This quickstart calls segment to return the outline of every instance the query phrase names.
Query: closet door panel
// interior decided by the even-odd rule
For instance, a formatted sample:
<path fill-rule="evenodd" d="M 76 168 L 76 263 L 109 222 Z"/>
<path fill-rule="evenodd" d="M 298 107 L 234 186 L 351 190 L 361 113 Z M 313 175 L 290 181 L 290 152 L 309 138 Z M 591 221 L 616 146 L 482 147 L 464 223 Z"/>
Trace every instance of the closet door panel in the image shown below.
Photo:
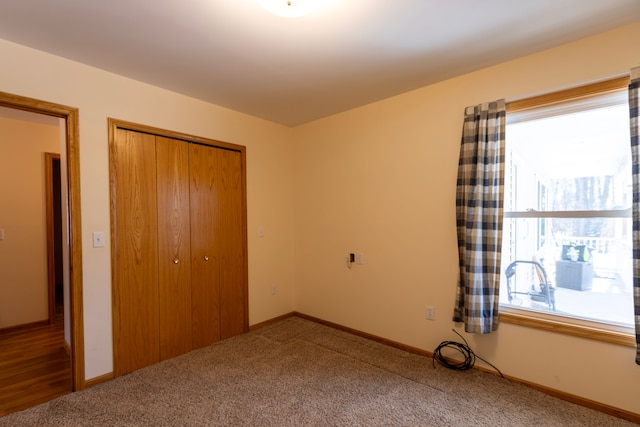
<path fill-rule="evenodd" d="M 164 360 L 190 351 L 192 347 L 191 336 L 191 284 L 189 174 L 188 142 L 162 137 L 156 137 L 157 187 L 158 222 L 159 319 L 160 339 L 160 359 Z"/>
<path fill-rule="evenodd" d="M 245 262 L 244 247 L 246 227 L 245 229 L 242 177 L 242 169 L 241 154 L 235 151 L 227 150 L 218 150 L 217 180 L 218 184 L 218 200 L 217 243 L 220 256 L 219 270 L 220 284 L 220 312 L 221 338 L 225 339 L 243 333 L 245 322 L 245 282 Z"/>
<path fill-rule="evenodd" d="M 190 174 L 191 238 L 192 296 L 192 344 L 194 349 L 205 346 L 220 340 L 219 287 L 217 271 L 220 262 L 217 247 L 217 238 L 215 225 L 218 217 L 218 201 L 216 177 L 217 161 L 217 149 L 207 146 L 190 143 L 189 150 Z"/>
<path fill-rule="evenodd" d="M 155 137 L 142 133 L 118 129 L 111 147 L 111 183 L 113 250 L 112 254 L 114 337 L 114 374 L 119 376 L 159 361 L 158 292 L 158 273 L 156 187 Z"/>

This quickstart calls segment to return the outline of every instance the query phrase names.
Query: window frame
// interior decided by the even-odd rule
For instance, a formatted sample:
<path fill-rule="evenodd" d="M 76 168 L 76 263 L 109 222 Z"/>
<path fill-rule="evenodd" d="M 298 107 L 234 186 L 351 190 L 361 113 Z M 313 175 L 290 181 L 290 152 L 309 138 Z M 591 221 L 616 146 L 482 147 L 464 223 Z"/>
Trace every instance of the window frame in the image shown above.
<path fill-rule="evenodd" d="M 546 313 L 500 305 L 499 321 L 512 324 L 606 342 L 624 346 L 635 347 L 635 338 L 633 328 L 620 326 L 612 323 L 594 321 L 553 314 Z M 506 114 L 549 106 L 569 101 L 575 101 L 597 95 L 601 95 L 622 90 L 628 87 L 630 80 L 629 75 L 608 80 L 557 91 L 506 103 Z M 625 210 L 611 216 L 629 216 L 629 212 Z M 514 213 L 506 213 L 504 218 L 513 217 Z M 579 212 L 571 212 L 566 214 L 574 217 Z M 558 215 L 558 212 L 544 212 L 550 215 Z M 541 212 L 531 213 L 539 218 Z M 518 218 L 521 214 L 515 214 Z"/>

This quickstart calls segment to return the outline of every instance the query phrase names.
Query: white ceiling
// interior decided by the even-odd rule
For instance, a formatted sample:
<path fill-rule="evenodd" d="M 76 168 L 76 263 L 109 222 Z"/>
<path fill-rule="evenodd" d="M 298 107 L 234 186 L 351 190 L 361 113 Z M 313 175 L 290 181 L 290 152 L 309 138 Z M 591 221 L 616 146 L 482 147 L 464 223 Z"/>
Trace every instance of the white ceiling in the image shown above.
<path fill-rule="evenodd" d="M 311 15 L 292 20 L 270 15 L 254 0 L 1 0 L 0 5 L 0 38 L 31 47 L 291 127 L 459 75 L 634 22 L 640 21 L 640 0 L 389 0 L 321 0 L 324 6 Z"/>

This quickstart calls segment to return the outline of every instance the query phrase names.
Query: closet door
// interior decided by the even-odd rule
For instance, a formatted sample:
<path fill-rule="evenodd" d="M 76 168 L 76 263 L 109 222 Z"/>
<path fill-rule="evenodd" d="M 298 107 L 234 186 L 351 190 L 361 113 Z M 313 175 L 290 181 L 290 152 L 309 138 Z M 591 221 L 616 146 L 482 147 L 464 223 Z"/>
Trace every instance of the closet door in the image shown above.
<path fill-rule="evenodd" d="M 119 376 L 159 361 L 158 251 L 156 193 L 156 159 L 155 136 L 117 128 L 111 148 L 111 184 L 113 249 L 112 256 L 113 287 L 114 363 L 114 375 Z"/>
<path fill-rule="evenodd" d="M 194 349 L 199 348 L 220 340 L 220 320 L 219 285 L 218 272 L 220 261 L 220 254 L 217 247 L 217 230 L 219 201 L 218 200 L 218 149 L 204 145 L 190 144 L 189 149 L 190 173 L 192 283 L 192 344 Z"/>
<path fill-rule="evenodd" d="M 216 228 L 217 232 L 217 244 L 219 255 L 220 321 L 221 329 L 221 340 L 244 333 L 244 321 L 246 313 L 245 299 L 245 257 L 244 248 L 246 224 L 244 214 L 241 154 L 236 151 L 219 149 L 217 170 L 218 176 L 218 212 Z"/>
<path fill-rule="evenodd" d="M 248 330 L 247 293 L 245 154 L 244 147 L 215 141 L 208 145 L 200 140 L 183 140 L 184 135 L 176 135 L 144 126 L 110 120 L 110 160 L 112 239 L 114 374 L 119 376 Z"/>
<path fill-rule="evenodd" d="M 191 283 L 189 177 L 189 154 L 187 142 L 158 136 L 156 140 L 158 230 L 158 281 L 159 303 L 160 359 L 165 360 L 192 350 L 191 333 Z"/>

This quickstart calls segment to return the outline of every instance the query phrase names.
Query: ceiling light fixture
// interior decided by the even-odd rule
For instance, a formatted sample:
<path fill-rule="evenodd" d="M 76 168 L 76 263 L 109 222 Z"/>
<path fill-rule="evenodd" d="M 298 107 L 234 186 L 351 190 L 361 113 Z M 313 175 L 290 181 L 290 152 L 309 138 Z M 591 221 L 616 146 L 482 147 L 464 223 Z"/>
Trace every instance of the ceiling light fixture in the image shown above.
<path fill-rule="evenodd" d="M 291 18 L 301 17 L 310 13 L 317 7 L 318 0 L 260 0 L 260 5 L 269 12 L 282 17 Z"/>

